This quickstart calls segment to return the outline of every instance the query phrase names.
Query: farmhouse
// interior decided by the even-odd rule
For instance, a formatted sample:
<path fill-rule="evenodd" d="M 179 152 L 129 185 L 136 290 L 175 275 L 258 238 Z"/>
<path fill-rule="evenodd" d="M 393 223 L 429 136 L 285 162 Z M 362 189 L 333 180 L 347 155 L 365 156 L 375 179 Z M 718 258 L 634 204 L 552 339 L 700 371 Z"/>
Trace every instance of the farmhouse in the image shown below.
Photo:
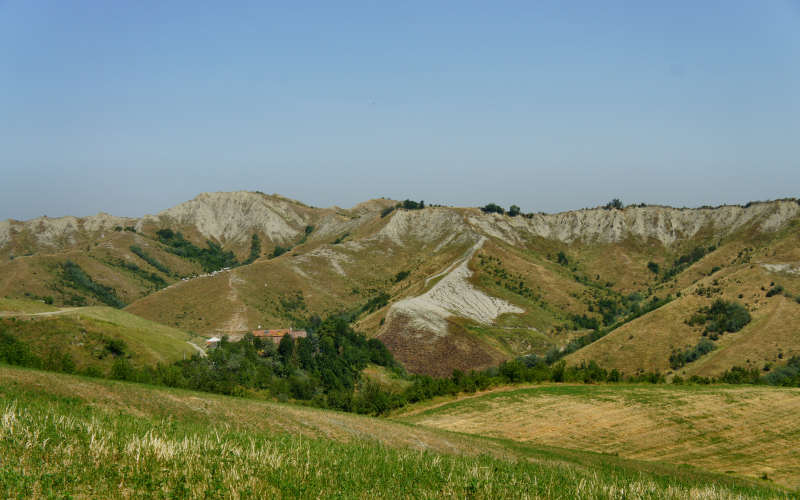
<path fill-rule="evenodd" d="M 216 348 L 221 340 L 220 338 L 215 336 L 216 337 L 212 337 L 206 341 L 206 345 L 207 349 Z"/>
<path fill-rule="evenodd" d="M 260 329 L 251 331 L 254 337 L 264 339 L 269 339 L 277 344 L 287 333 L 292 339 L 307 338 L 307 332 L 304 330 L 295 330 L 291 328 L 286 329 L 264 330 Z"/>

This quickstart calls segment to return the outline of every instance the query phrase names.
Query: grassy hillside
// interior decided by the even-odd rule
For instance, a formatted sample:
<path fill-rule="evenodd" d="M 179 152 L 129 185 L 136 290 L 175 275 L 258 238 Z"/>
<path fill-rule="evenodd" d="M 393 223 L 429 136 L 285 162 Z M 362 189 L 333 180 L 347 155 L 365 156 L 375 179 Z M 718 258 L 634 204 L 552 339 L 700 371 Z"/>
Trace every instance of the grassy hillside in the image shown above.
<path fill-rule="evenodd" d="M 723 473 L 731 473 L 755 478 L 764 477 L 794 489 L 800 488 L 800 438 L 797 431 L 800 421 L 800 389 L 741 386 L 629 386 L 550 386 L 494 391 L 486 394 L 435 403 L 426 403 L 407 413 L 401 420 L 425 426 L 478 435 L 490 436 L 538 445 L 561 446 L 635 459 L 662 461 L 677 464 L 688 464 Z"/>
<path fill-rule="evenodd" d="M 789 494 L 771 485 L 702 472 L 693 468 L 654 464 L 554 448 L 539 449 L 503 441 L 467 436 L 395 422 L 291 406 L 69 376 L 0 366 L 0 453 L 5 458 L 0 469 L 0 492 L 4 497 L 59 496 L 121 497 L 139 496 L 266 497 L 443 497 L 500 498 L 504 497 L 589 498 L 712 498 L 782 498 Z"/>
<path fill-rule="evenodd" d="M 124 357 L 136 366 L 151 366 L 157 363 L 170 363 L 198 352 L 189 343 L 191 336 L 182 331 L 156 323 L 116 309 L 96 306 L 90 307 L 57 309 L 49 311 L 23 312 L 37 309 L 36 302 L 3 300 L 0 304 L 0 310 L 13 307 L 17 310 L 0 312 L 0 331 L 10 334 L 30 347 L 34 355 L 44 360 L 68 356 L 76 371 L 85 371 L 90 368 L 106 374 L 116 359 Z"/>

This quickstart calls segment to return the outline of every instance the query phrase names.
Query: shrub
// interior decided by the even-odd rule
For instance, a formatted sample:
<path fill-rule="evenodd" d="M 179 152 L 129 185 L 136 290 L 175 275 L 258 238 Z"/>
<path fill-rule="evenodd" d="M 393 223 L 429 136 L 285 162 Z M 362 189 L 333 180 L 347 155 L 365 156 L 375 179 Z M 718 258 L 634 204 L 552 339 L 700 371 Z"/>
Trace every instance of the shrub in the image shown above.
<path fill-rule="evenodd" d="M 779 285 L 775 285 L 766 293 L 766 297 L 770 297 L 783 293 L 784 289 L 783 286 Z"/>
<path fill-rule="evenodd" d="M 404 280 L 410 275 L 410 271 L 406 270 L 397 273 L 394 279 L 395 282 L 399 282 Z"/>
<path fill-rule="evenodd" d="M 709 307 L 701 308 L 699 312 L 705 316 L 705 323 L 707 321 L 706 332 L 715 332 L 719 333 L 730 332 L 738 332 L 751 321 L 751 316 L 745 307 L 738 303 L 726 301 L 718 299 Z"/>
<path fill-rule="evenodd" d="M 380 217 L 383 218 L 387 216 L 393 212 L 396 208 L 396 206 L 389 206 L 391 207 L 384 208 L 380 213 Z"/>
<path fill-rule="evenodd" d="M 505 213 L 505 210 L 500 206 L 494 203 L 490 203 L 481 208 L 481 210 L 485 213 L 496 213 L 501 214 L 501 215 Z"/>
<path fill-rule="evenodd" d="M 614 199 L 606 204 L 603 208 L 607 210 L 614 209 L 620 210 L 624 208 L 624 205 L 619 198 L 614 198 Z"/>
<path fill-rule="evenodd" d="M 412 210 L 425 209 L 425 204 L 423 200 L 418 202 L 407 199 L 400 204 L 401 208 L 408 210 Z"/>
<path fill-rule="evenodd" d="M 119 339 L 105 339 L 106 348 L 112 355 L 116 356 L 120 356 L 124 354 L 127 348 L 126 344 L 123 340 Z"/>
<path fill-rule="evenodd" d="M 520 207 L 516 205 L 511 205 L 511 206 L 508 211 L 508 215 L 512 217 L 517 217 L 520 213 Z"/>
<path fill-rule="evenodd" d="M 696 360 L 700 357 L 712 351 L 716 348 L 715 344 L 710 340 L 706 338 L 702 338 L 695 347 L 682 351 L 677 350 L 672 353 L 669 359 L 671 369 L 677 369 Z"/>
<path fill-rule="evenodd" d="M 648 262 L 647 267 L 651 272 L 657 275 L 659 274 L 660 268 L 659 264 L 652 261 Z"/>
<path fill-rule="evenodd" d="M 286 248 L 279 245 L 276 245 L 273 250 L 268 256 L 270 259 L 278 257 L 289 251 L 289 248 Z"/>

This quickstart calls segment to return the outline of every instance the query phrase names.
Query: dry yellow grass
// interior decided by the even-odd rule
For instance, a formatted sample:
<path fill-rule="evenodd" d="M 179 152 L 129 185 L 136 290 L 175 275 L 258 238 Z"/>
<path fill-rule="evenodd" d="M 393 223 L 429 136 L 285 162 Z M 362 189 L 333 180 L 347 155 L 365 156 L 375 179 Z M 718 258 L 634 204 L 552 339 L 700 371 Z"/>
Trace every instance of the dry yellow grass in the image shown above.
<path fill-rule="evenodd" d="M 759 387 L 549 386 L 493 393 L 439 406 L 405 418 L 416 424 L 466 433 L 506 438 L 521 442 L 602 452 L 635 459 L 685 463 L 724 473 L 729 472 L 752 477 L 767 476 L 780 484 L 794 488 L 800 487 L 800 389 Z"/>

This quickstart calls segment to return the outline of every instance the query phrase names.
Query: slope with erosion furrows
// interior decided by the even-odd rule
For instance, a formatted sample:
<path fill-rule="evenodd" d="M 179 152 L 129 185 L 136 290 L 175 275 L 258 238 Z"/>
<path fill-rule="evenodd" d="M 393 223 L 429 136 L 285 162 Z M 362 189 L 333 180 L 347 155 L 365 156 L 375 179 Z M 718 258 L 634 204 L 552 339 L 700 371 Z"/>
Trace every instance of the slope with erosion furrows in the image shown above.
<path fill-rule="evenodd" d="M 29 256 L 22 256 L 0 263 L 0 295 L 12 297 L 31 297 L 52 298 L 55 304 L 70 305 L 86 304 L 91 305 L 104 303 L 97 295 L 64 277 L 64 266 L 68 261 L 77 265 L 92 281 L 109 288 L 122 304 L 131 303 L 178 280 L 178 276 L 202 272 L 200 266 L 168 252 L 151 239 L 138 234 L 113 231 L 103 239 L 80 247 L 53 253 L 40 252 Z M 137 247 L 147 260 L 133 252 L 131 247 Z"/>
<path fill-rule="evenodd" d="M 657 370 L 667 374 L 711 376 L 717 376 L 734 366 L 761 369 L 800 354 L 800 303 L 794 298 L 800 291 L 800 277 L 787 273 L 773 272 L 756 261 L 729 265 L 710 275 L 706 275 L 682 290 L 673 302 L 619 327 L 604 337 L 566 357 L 567 363 L 578 363 L 592 360 L 609 369 L 616 368 L 628 374 Z M 689 325 L 689 319 L 703 307 L 707 307 L 718 299 L 740 304 L 748 310 L 752 321 L 738 332 L 721 334 L 714 342 L 715 350 L 677 369 L 671 369 L 669 360 L 672 353 L 693 348 L 703 337 L 704 325 Z M 785 292 L 768 296 L 769 291 L 779 282 Z M 710 263 L 701 261 L 692 267 L 706 268 Z M 772 259 L 779 257 L 769 252 Z M 697 270 L 686 270 L 691 274 Z"/>
<path fill-rule="evenodd" d="M 261 325 L 270 328 L 297 326 L 314 314 L 323 316 L 343 312 L 361 311 L 361 318 L 380 312 L 384 306 L 379 297 L 396 297 L 411 293 L 423 286 L 424 278 L 440 266 L 448 263 L 465 250 L 463 238 L 450 239 L 443 247 L 441 240 L 428 235 L 429 240 L 412 237 L 399 242 L 384 231 L 390 224 L 390 218 L 361 216 L 340 243 L 309 241 L 276 258 L 262 258 L 249 265 L 221 272 L 212 277 L 191 279 L 147 297 L 129 306 L 128 310 L 146 317 L 208 335 L 221 333 L 238 334 Z M 241 328 L 225 328 L 237 314 L 245 320 L 235 323 Z M 409 273 L 399 281 L 398 273 Z"/>

